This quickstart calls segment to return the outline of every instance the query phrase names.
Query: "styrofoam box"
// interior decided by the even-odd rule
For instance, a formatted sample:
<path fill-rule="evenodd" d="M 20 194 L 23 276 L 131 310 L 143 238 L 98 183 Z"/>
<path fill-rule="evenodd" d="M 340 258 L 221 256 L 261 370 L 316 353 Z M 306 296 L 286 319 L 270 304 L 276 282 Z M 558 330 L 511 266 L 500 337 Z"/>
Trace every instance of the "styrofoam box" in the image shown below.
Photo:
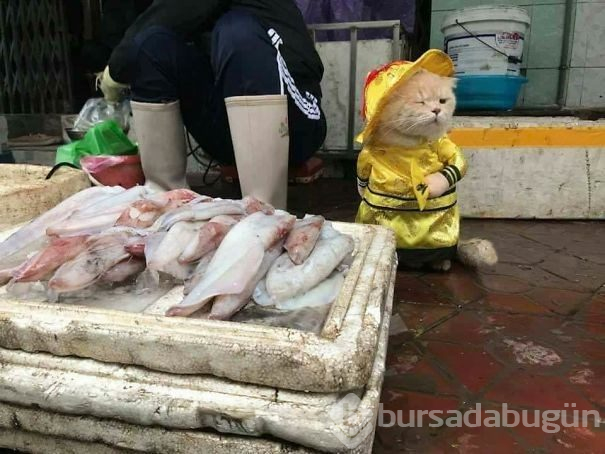
<path fill-rule="evenodd" d="M 366 453 L 371 452 L 384 372 L 394 285 L 392 280 L 382 297 L 384 304 L 384 314 L 378 330 L 378 340 L 367 384 L 353 393 L 306 393 L 236 383 L 213 377 L 175 375 L 149 371 L 135 366 L 111 365 L 87 359 L 63 358 L 41 353 L 30 353 L 0 349 L 0 446 L 27 450 L 31 452 L 80 452 L 95 453 L 114 452 L 121 449 L 143 452 L 172 453 L 308 453 L 315 452 Z"/>
<path fill-rule="evenodd" d="M 340 294 L 333 304 L 319 334 L 297 330 L 244 323 L 164 316 L 165 310 L 182 299 L 182 287 L 176 287 L 137 313 L 96 308 L 73 304 L 56 304 L 16 301 L 5 295 L 0 302 L 0 347 L 31 352 L 46 352 L 59 356 L 74 356 L 112 363 L 143 366 L 151 370 L 182 374 L 201 374 L 227 378 L 235 381 L 287 389 L 314 392 L 336 392 L 362 388 L 369 380 L 385 304 L 385 296 L 394 279 L 395 245 L 393 233 L 381 227 L 339 223 L 334 223 L 334 227 L 356 239 L 355 257 Z"/>

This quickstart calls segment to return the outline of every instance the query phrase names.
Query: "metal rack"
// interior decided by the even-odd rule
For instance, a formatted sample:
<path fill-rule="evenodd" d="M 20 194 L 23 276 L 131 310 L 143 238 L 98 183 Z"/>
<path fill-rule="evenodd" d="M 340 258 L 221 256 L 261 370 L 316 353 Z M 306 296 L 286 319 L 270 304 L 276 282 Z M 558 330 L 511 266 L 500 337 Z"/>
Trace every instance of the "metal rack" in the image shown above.
<path fill-rule="evenodd" d="M 64 113 L 70 110 L 72 103 L 71 69 L 67 38 L 66 21 L 61 0 L 1 0 L 0 8 L 0 112 L 16 114 Z"/>
<path fill-rule="evenodd" d="M 308 26 L 312 37 L 315 44 L 317 44 L 316 36 L 318 31 L 328 31 L 349 30 L 350 34 L 349 77 L 347 116 L 347 140 L 346 149 L 331 149 L 321 148 L 324 154 L 336 155 L 352 157 L 356 156 L 356 152 L 354 143 L 355 131 L 355 100 L 357 92 L 356 75 L 358 63 L 358 31 L 366 29 L 388 29 L 392 30 L 391 47 L 392 51 L 391 60 L 397 60 L 401 58 L 404 53 L 402 35 L 402 26 L 400 20 L 391 20 L 387 21 L 349 22 L 344 23 L 324 24 L 312 24 Z"/>

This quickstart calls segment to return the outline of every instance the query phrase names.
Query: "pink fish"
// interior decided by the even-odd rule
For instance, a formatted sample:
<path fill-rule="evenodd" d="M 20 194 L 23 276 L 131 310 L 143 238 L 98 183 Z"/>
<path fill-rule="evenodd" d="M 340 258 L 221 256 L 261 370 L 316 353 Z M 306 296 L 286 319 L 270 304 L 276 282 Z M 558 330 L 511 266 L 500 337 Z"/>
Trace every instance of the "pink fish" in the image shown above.
<path fill-rule="evenodd" d="M 238 222 L 240 217 L 236 216 L 219 215 L 213 218 L 200 228 L 195 240 L 189 243 L 180 256 L 178 260 L 181 263 L 193 263 L 211 251 L 216 250 L 224 238 L 234 225 Z"/>
<path fill-rule="evenodd" d="M 214 255 L 215 251 L 212 251 L 204 256 L 203 256 L 192 273 L 184 282 L 184 287 L 183 292 L 185 296 L 200 282 L 204 275 Z"/>
<path fill-rule="evenodd" d="M 151 227 L 156 220 L 163 214 L 168 211 L 178 208 L 200 197 L 197 193 L 187 189 L 179 189 L 155 195 L 142 200 L 138 200 L 134 202 L 122 212 L 116 223 L 117 226 L 127 226 L 139 228 L 144 228 Z"/>
<path fill-rule="evenodd" d="M 80 290 L 87 287 L 95 282 L 105 273 L 113 267 L 130 256 L 124 247 L 129 237 L 127 233 L 124 232 L 113 235 L 102 236 L 96 239 L 89 239 L 86 250 L 82 252 L 72 260 L 61 265 L 49 282 L 49 289 L 55 293 L 62 293 Z"/>
<path fill-rule="evenodd" d="M 53 238 L 48 246 L 39 252 L 24 263 L 13 272 L 14 282 L 33 282 L 45 279 L 61 266 L 64 263 L 74 258 L 87 248 L 86 243 L 88 235 L 63 238 Z"/>
<path fill-rule="evenodd" d="M 101 281 L 108 283 L 120 283 L 144 271 L 146 267 L 145 260 L 139 258 L 131 257 L 122 261 L 108 270 L 101 277 Z"/>
<path fill-rule="evenodd" d="M 140 200 L 147 196 L 149 193 L 147 188 L 137 186 L 106 200 L 101 201 L 93 206 L 86 206 L 74 213 L 66 220 L 49 227 L 46 232 L 48 236 L 77 236 L 85 234 L 95 234 L 103 231 L 113 226 L 120 217 L 123 211 L 135 201 Z"/>
<path fill-rule="evenodd" d="M 214 297 L 220 295 L 238 294 L 244 292 L 254 279 L 263 261 L 266 251 L 283 239 L 293 227 L 296 218 L 284 212 L 267 215 L 260 211 L 246 217 L 232 228 L 220 245 L 202 278 L 181 303 L 169 309 L 165 315 L 172 316 L 187 316 L 200 309 Z"/>
<path fill-rule="evenodd" d="M 79 192 L 66 199 L 55 207 L 33 220 L 0 243 L 0 260 L 5 264 L 6 259 L 29 247 L 32 243 L 37 242 L 44 238 L 48 227 L 62 222 L 78 209 L 85 205 L 95 205 L 103 200 L 111 198 L 116 195 L 125 192 L 123 188 L 93 187 Z M 9 258 L 6 262 L 11 261 Z"/>
<path fill-rule="evenodd" d="M 280 242 L 265 252 L 262 263 L 254 277 L 247 285 L 243 291 L 237 294 L 221 295 L 215 298 L 208 318 L 216 320 L 228 320 L 249 302 L 257 285 L 264 277 L 273 263 L 280 255 L 282 251 L 283 244 Z"/>
<path fill-rule="evenodd" d="M 320 232 L 325 220 L 322 216 L 308 216 L 301 220 L 298 220 L 286 240 L 284 247 L 293 263 L 299 266 L 308 258 L 316 244 L 320 234 Z"/>
<path fill-rule="evenodd" d="M 141 237 L 136 237 L 129 240 L 128 241 L 125 246 L 125 250 L 130 253 L 134 257 L 141 258 L 145 258 L 145 238 Z"/>

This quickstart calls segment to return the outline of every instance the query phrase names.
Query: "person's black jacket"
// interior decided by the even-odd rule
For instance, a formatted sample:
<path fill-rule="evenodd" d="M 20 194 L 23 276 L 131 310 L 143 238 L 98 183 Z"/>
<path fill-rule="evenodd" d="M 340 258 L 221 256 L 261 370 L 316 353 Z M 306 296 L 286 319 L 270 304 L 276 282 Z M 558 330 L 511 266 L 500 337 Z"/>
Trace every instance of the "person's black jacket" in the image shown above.
<path fill-rule="evenodd" d="M 301 13 L 293 0 L 155 0 L 149 8 L 144 11 L 128 29 L 119 45 L 114 49 L 109 61 L 109 67 L 112 78 L 118 82 L 128 84 L 131 80 L 131 54 L 132 38 L 139 32 L 150 26 L 159 25 L 170 29 L 188 41 L 196 43 L 201 46 L 217 19 L 232 8 L 248 11 L 260 19 L 267 29 L 274 28 L 283 40 L 280 50 L 290 72 L 295 79 L 298 86 L 318 96 L 321 95 L 319 84 L 323 75 L 323 65 L 315 49 Z"/>

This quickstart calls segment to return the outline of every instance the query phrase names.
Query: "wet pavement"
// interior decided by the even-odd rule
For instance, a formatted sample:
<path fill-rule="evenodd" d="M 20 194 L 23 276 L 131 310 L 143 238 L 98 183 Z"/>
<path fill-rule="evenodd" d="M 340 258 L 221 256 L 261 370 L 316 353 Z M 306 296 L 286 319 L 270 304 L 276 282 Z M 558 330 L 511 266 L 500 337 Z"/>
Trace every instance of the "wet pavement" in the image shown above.
<path fill-rule="evenodd" d="M 500 263 L 494 268 L 474 272 L 457 265 L 448 273 L 399 272 L 397 277 L 392 328 L 382 398 L 382 427 L 377 428 L 374 452 L 463 453 L 507 453 L 538 452 L 605 453 L 605 426 L 595 427 L 594 413 L 605 416 L 605 223 L 477 220 L 463 220 L 463 238 L 476 236 L 492 240 L 500 254 Z M 290 210 L 299 214 L 310 211 L 334 220 L 352 221 L 358 203 L 352 181 L 321 180 L 307 187 L 299 186 L 290 189 Z M 483 423 L 477 427 L 455 427 L 464 425 L 452 411 L 477 409 L 480 402 Z M 494 414 L 502 415 L 504 403 L 521 418 L 517 425 L 511 413 L 506 421 L 510 427 L 488 427 L 497 424 Z M 582 415 L 581 411 L 589 411 L 586 423 L 574 422 L 574 415 Z M 426 414 L 431 409 L 444 422 L 440 425 Z M 229 190 L 216 188 L 212 191 L 229 197 Z M 565 410 L 564 419 L 552 411 Z M 473 425 L 478 425 L 474 416 L 466 419 Z M 398 422 L 391 415 L 400 416 Z"/>

